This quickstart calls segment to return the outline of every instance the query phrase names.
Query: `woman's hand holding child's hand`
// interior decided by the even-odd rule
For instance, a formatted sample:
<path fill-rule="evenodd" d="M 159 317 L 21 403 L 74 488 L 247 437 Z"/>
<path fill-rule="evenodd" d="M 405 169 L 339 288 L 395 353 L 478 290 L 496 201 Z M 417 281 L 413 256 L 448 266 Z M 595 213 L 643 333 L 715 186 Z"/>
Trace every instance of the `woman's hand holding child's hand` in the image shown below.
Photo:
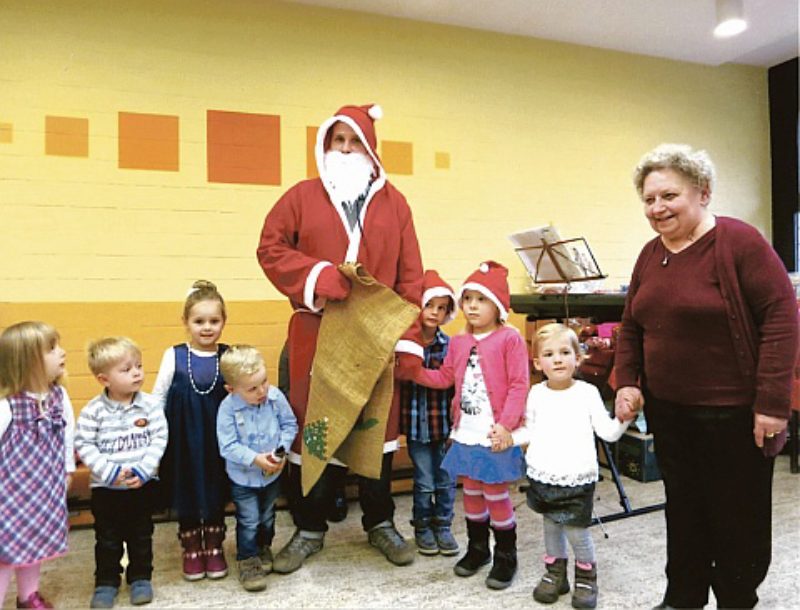
<path fill-rule="evenodd" d="M 630 386 L 618 389 L 615 401 L 615 416 L 621 422 L 635 419 L 638 415 L 644 405 L 644 398 L 639 388 Z"/>
<path fill-rule="evenodd" d="M 497 452 L 504 451 L 513 445 L 513 440 L 510 432 L 501 424 L 494 424 L 490 433 L 489 436 L 492 442 L 492 451 Z"/>

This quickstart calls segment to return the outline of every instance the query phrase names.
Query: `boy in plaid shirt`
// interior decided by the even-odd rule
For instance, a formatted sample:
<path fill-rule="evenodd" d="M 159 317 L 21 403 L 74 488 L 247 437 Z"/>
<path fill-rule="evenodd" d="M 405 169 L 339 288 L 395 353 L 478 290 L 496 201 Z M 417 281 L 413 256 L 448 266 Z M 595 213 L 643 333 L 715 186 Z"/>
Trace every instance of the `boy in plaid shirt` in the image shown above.
<path fill-rule="evenodd" d="M 450 530 L 453 514 L 455 483 L 440 466 L 447 449 L 446 442 L 450 433 L 451 418 L 449 410 L 453 395 L 452 388 L 441 390 L 431 389 L 408 381 L 401 384 L 401 430 L 406 436 L 409 455 L 414 465 L 413 518 L 416 544 L 420 553 L 426 555 L 456 555 L 460 549 Z M 451 339 L 438 327 L 456 317 L 456 303 L 454 291 L 433 269 L 424 273 L 421 320 L 424 343 L 424 364 L 426 368 L 439 369 L 445 357 Z"/>

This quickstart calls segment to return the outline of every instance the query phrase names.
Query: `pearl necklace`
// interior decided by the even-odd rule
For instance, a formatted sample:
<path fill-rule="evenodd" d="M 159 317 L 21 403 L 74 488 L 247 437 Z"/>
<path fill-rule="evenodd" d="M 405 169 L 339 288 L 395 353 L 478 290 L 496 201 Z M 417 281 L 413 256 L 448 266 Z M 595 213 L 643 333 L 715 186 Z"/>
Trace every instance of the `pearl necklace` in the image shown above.
<path fill-rule="evenodd" d="M 193 391 L 200 395 L 208 395 L 214 390 L 219 374 L 219 361 L 218 354 L 214 355 L 216 365 L 214 378 L 210 386 L 205 390 L 200 390 L 195 383 L 192 373 L 191 354 L 191 348 L 188 342 L 186 343 L 187 349 L 187 361 L 188 377 Z"/>

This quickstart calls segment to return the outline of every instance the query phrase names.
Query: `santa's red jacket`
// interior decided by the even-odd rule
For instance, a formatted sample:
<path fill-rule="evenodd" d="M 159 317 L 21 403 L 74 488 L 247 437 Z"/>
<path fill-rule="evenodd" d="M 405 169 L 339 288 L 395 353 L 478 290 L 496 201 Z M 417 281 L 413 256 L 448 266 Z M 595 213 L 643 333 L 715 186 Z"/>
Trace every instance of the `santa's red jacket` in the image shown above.
<path fill-rule="evenodd" d="M 315 284 L 323 268 L 355 259 L 379 282 L 394 289 L 399 295 L 419 307 L 421 297 L 423 268 L 411 211 L 403 195 L 384 178 L 376 182 L 364 207 L 360 224 L 351 231 L 341 207 L 332 203 L 320 178 L 300 182 L 284 194 L 266 216 L 257 252 L 259 262 L 266 275 L 279 291 L 289 298 L 296 312 L 290 324 L 289 343 L 291 389 L 289 398 L 302 430 L 308 394 L 308 378 L 314 350 L 321 309 L 325 303 L 315 299 Z M 422 346 L 419 324 L 414 324 L 398 343 L 397 350 L 422 355 Z M 386 436 L 388 450 L 396 446 L 399 424 L 399 404 L 393 404 Z M 292 450 L 296 454 L 300 453 L 299 433 Z"/>

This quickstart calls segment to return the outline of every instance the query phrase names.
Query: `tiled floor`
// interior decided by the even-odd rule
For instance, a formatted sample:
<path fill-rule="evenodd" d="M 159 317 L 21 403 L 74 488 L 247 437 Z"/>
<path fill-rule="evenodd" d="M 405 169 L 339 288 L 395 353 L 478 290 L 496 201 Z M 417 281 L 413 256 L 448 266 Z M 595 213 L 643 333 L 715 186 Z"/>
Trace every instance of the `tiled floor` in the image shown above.
<path fill-rule="evenodd" d="M 180 574 L 180 557 L 174 522 L 156 525 L 154 585 L 156 596 L 151 608 L 295 607 L 354 608 L 392 607 L 527 608 L 537 605 L 530 594 L 541 573 L 541 558 L 543 551 L 541 518 L 525 506 L 523 494 L 515 489 L 514 500 L 518 507 L 520 570 L 512 586 L 504 591 L 491 591 L 484 586 L 485 570 L 471 578 L 457 578 L 451 570 L 456 558 L 418 556 L 413 565 L 401 568 L 392 566 L 370 547 L 360 526 L 360 509 L 352 502 L 346 522 L 332 525 L 322 552 L 310 558 L 304 567 L 290 576 L 270 575 L 268 590 L 254 594 L 243 592 L 234 572 L 221 581 L 184 582 Z M 664 535 L 663 511 L 606 523 L 607 538 L 598 526 L 592 528 L 598 556 L 600 592 L 599 608 L 650 608 L 660 601 L 663 589 Z M 784 455 L 776 462 L 773 561 L 770 573 L 760 589 L 761 608 L 800 608 L 800 475 L 789 475 L 788 460 Z M 71 533 L 69 555 L 44 565 L 41 591 L 60 608 L 87 608 L 93 587 L 93 530 L 82 528 Z M 622 477 L 634 509 L 661 501 L 664 496 L 660 482 L 641 483 Z M 609 478 L 598 485 L 596 509 L 601 516 L 619 511 L 617 492 Z M 405 494 L 396 497 L 398 528 L 409 537 L 413 532 L 408 523 L 412 496 Z M 278 549 L 293 532 L 288 512 L 279 511 L 274 549 Z M 454 529 L 461 544 L 465 539 L 464 522 L 458 516 Z M 231 534 L 225 544 L 229 561 L 234 558 L 235 542 Z M 128 590 L 123 586 L 117 606 L 128 607 Z M 14 608 L 13 584 L 2 608 Z M 571 600 L 567 594 L 552 608 L 569 608 Z M 234 522 L 231 517 L 227 522 L 232 533 Z M 456 515 L 462 515 L 459 501 Z"/>

